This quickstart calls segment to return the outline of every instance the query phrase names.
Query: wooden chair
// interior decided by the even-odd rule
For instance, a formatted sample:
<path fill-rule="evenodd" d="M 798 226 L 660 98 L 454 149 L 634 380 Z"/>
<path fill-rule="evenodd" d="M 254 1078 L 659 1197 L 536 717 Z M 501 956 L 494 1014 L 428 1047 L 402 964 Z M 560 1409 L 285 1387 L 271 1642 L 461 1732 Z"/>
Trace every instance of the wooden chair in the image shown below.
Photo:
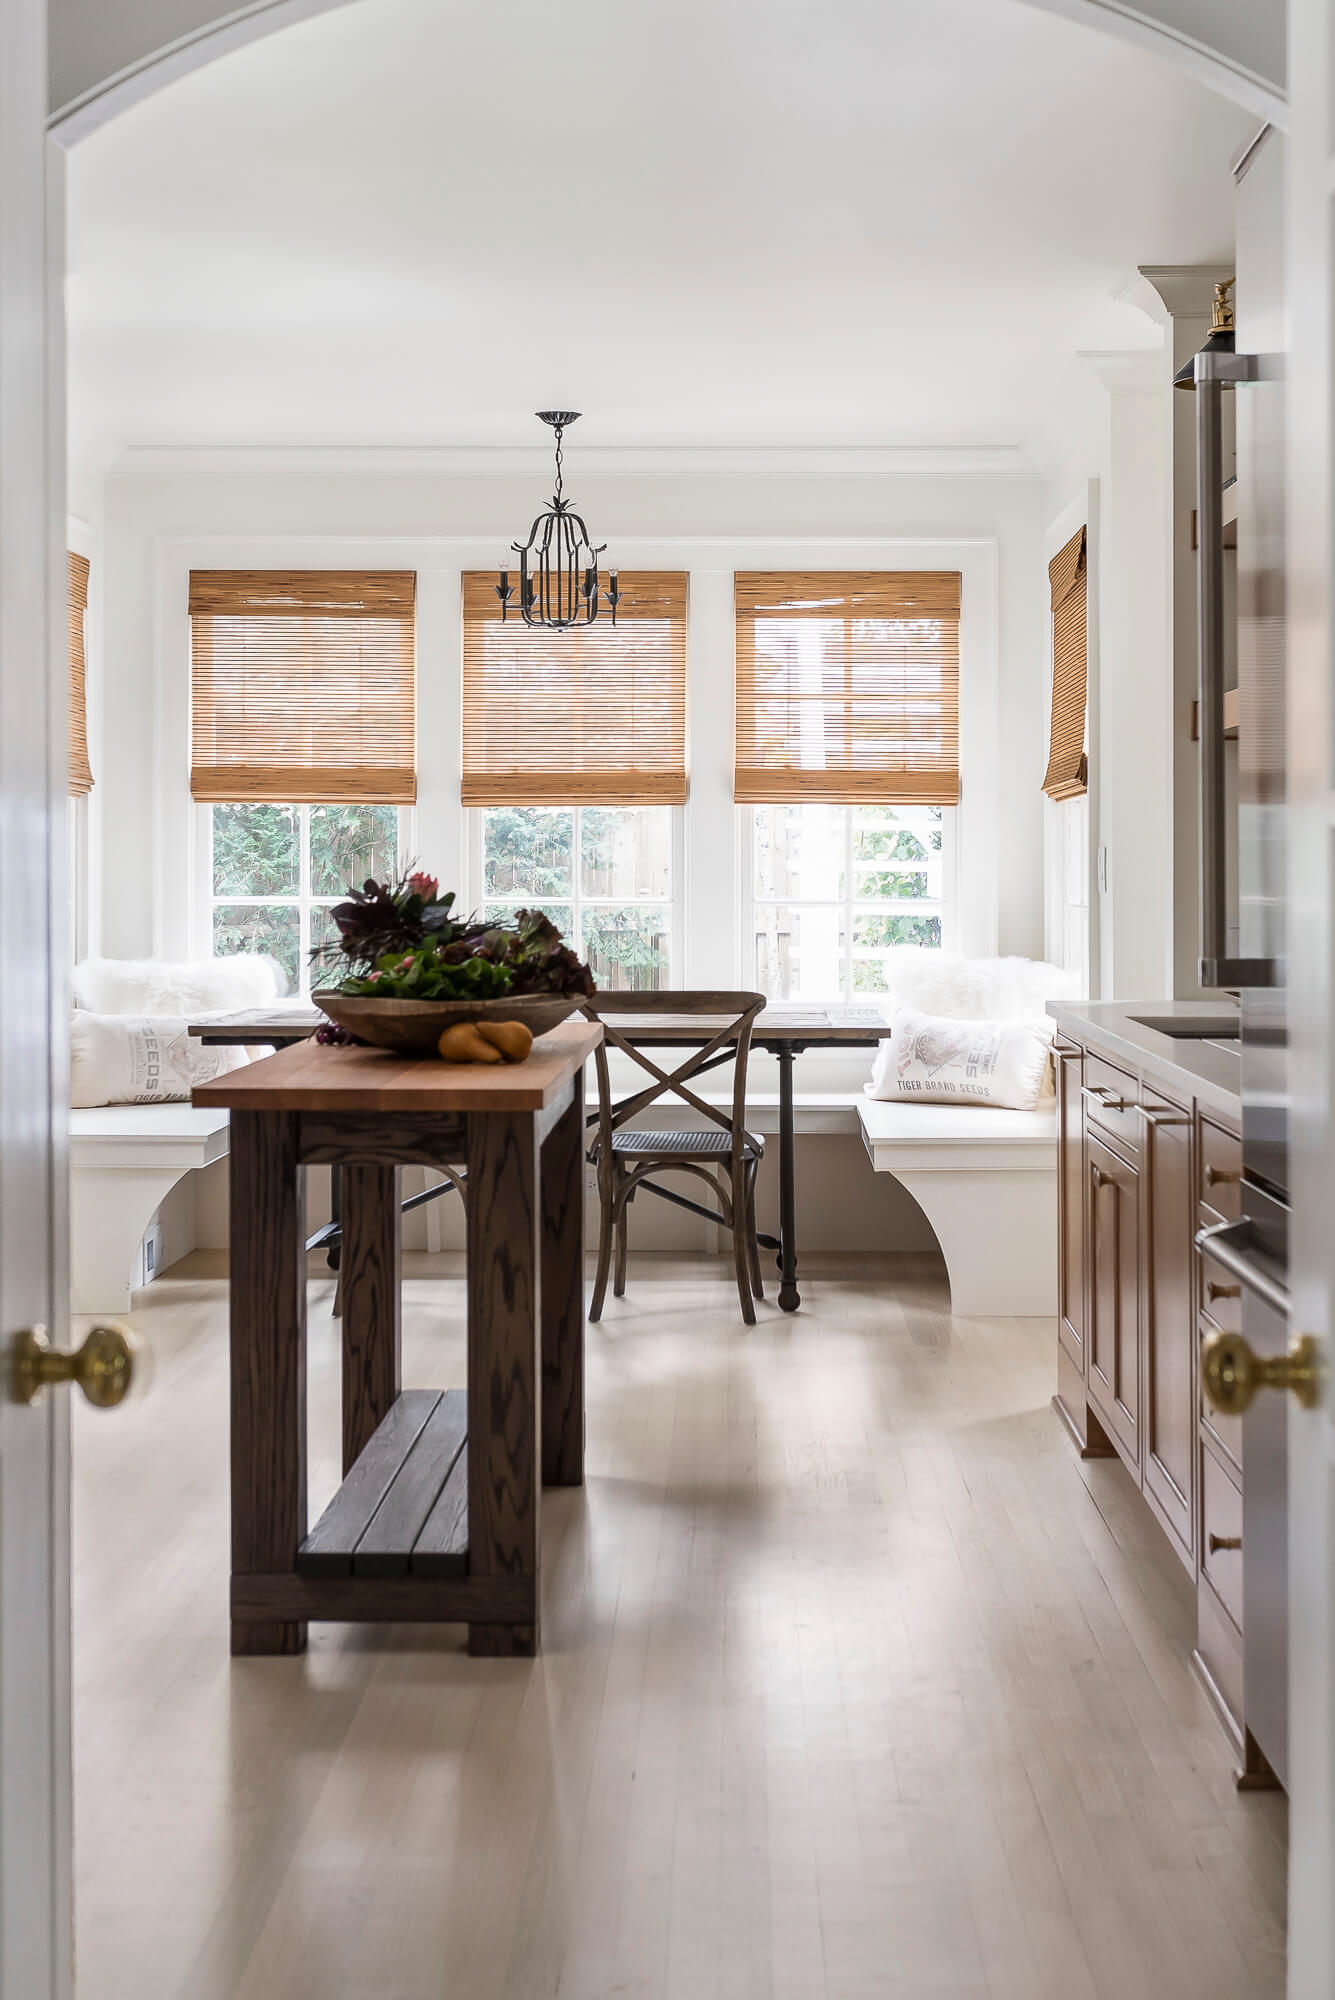
<path fill-rule="evenodd" d="M 753 1022 L 767 1002 L 758 992 L 672 991 L 602 992 L 581 1004 L 588 1018 L 602 1022 L 605 1038 L 596 1051 L 599 1092 L 598 1135 L 587 1156 L 597 1168 L 600 1209 L 599 1251 L 590 1320 L 600 1319 L 615 1246 L 614 1297 L 624 1296 L 627 1258 L 627 1209 L 640 1187 L 731 1229 L 736 1279 L 744 1323 L 755 1325 L 754 1298 L 764 1298 L 755 1230 L 754 1192 L 764 1141 L 745 1130 L 746 1079 Z M 637 1046 L 635 1027 L 618 1023 L 621 1016 L 656 1016 L 670 1020 L 715 1017 L 702 1031 L 707 1039 L 677 1067 L 665 1070 L 654 1057 L 665 1045 Z M 629 1129 L 629 1123 L 653 1103 L 670 1096 L 682 1100 L 704 1116 L 707 1125 L 673 1131 Z M 731 1116 L 691 1090 L 688 1080 L 729 1061 L 735 1065 Z M 721 1205 L 717 1212 L 656 1184 L 649 1176 L 666 1169 L 694 1174 L 707 1182 Z M 608 1059 L 610 1050 L 620 1051 L 648 1074 L 651 1083 L 617 1102 L 613 1100 Z"/>

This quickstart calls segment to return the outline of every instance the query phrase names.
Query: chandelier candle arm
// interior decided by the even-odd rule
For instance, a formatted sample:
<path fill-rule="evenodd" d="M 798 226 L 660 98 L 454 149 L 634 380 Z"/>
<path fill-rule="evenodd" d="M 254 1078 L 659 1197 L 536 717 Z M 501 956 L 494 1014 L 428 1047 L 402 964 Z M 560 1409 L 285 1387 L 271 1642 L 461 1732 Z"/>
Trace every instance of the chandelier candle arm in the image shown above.
<path fill-rule="evenodd" d="M 598 585 L 598 557 L 605 552 L 606 544 L 594 544 L 584 521 L 563 494 L 563 438 L 565 427 L 577 420 L 579 412 L 545 411 L 536 413 L 555 433 L 555 488 L 551 505 L 535 518 L 527 542 L 511 544 L 519 559 L 518 607 L 526 625 L 561 631 L 579 623 L 592 624 L 598 617 L 604 597 Z M 512 566 L 508 553 L 502 557 L 496 589 L 504 622 L 516 593 L 508 575 Z M 610 572 L 605 597 L 613 626 L 621 593 L 615 568 Z"/>

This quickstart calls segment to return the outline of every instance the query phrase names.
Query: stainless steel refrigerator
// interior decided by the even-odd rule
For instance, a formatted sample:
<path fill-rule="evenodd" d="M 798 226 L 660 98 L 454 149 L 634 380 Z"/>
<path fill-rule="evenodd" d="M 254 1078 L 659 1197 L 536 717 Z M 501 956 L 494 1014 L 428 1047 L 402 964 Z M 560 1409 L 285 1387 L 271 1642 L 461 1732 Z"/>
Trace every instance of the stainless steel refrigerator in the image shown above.
<path fill-rule="evenodd" d="M 1196 357 L 1201 755 L 1201 981 L 1240 994 L 1243 1167 L 1240 1221 L 1202 1232 L 1199 1246 L 1242 1286 L 1243 1339 L 1259 1358 L 1284 1354 L 1288 1337 L 1288 1103 L 1285 985 L 1286 890 L 1285 447 L 1284 138 L 1267 128 L 1237 164 L 1234 353 L 1226 340 Z M 1287 1783 L 1287 1588 L 1286 1397 L 1259 1395 L 1246 1409 L 1243 1428 L 1243 1624 L 1245 1709 L 1248 1734 L 1280 1780 Z M 1229 773 L 1224 704 L 1229 612 L 1221 493 L 1227 398 L 1231 402 L 1236 441 L 1236 649 L 1238 704 L 1236 773 Z"/>

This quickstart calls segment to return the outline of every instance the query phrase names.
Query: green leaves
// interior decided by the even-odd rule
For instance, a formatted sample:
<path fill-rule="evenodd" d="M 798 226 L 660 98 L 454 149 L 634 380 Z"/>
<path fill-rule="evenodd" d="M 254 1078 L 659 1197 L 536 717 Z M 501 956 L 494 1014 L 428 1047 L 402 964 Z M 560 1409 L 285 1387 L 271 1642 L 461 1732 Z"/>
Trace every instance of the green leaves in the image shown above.
<path fill-rule="evenodd" d="M 457 963 L 448 963 L 438 948 L 431 947 L 401 955 L 385 954 L 370 974 L 343 980 L 339 990 L 348 995 L 429 1001 L 472 1000 L 496 997 L 512 989 L 513 975 L 507 966 L 477 955 Z"/>

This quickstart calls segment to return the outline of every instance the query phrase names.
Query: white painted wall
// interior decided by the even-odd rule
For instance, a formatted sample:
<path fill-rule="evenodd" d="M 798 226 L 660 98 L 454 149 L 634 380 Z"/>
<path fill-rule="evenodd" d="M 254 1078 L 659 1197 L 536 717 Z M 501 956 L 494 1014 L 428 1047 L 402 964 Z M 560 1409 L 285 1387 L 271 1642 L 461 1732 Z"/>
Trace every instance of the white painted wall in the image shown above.
<path fill-rule="evenodd" d="M 1089 379 L 1083 394 L 1072 388 L 1069 448 L 1048 484 L 1048 522 L 1065 523 L 1086 509 L 1091 520 L 1090 852 L 1093 991 L 1101 998 L 1160 999 L 1173 994 L 1174 852 L 1173 801 L 1174 681 L 1171 579 L 1171 352 L 1084 355 Z M 1048 934 L 1057 922 L 1051 899 L 1062 891 L 1050 864 Z"/>

